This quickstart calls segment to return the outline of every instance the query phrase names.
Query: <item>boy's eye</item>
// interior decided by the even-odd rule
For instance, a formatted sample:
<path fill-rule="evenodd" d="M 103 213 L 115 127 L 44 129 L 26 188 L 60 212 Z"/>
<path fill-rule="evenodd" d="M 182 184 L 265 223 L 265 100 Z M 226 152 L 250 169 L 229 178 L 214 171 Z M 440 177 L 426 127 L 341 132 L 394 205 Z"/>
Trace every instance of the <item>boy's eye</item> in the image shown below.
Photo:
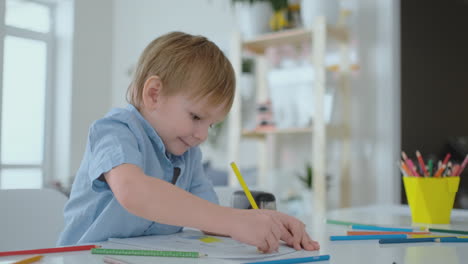
<path fill-rule="evenodd" d="M 193 120 L 200 120 L 201 118 L 197 115 L 192 113 L 191 115 Z"/>

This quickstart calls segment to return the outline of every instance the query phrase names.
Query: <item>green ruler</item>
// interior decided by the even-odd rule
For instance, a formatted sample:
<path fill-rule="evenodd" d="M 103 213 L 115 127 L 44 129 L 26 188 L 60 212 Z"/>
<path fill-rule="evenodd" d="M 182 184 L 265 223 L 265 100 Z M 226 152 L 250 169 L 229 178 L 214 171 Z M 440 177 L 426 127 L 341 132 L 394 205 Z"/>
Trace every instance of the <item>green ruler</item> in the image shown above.
<path fill-rule="evenodd" d="M 141 250 L 121 249 L 117 249 L 97 248 L 93 248 L 91 251 L 92 254 L 116 255 L 121 255 L 144 256 L 151 256 L 170 257 L 193 258 L 198 258 L 207 255 L 196 252 L 174 251 L 169 251 L 147 250 Z"/>

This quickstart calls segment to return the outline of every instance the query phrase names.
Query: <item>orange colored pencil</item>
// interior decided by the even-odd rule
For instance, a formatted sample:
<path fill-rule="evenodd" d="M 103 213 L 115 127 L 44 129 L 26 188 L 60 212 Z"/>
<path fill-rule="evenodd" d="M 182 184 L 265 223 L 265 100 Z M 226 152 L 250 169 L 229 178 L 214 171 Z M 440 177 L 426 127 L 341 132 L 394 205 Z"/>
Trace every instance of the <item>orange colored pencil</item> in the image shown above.
<path fill-rule="evenodd" d="M 410 158 L 409 160 L 405 152 L 403 150 L 402 152 L 402 157 L 404 161 L 407 165 L 408 169 L 411 171 L 411 175 L 414 176 L 420 177 L 418 176 L 420 176 L 417 172 L 415 167 L 412 161 L 411 160 Z"/>
<path fill-rule="evenodd" d="M 39 255 L 31 257 L 25 259 L 19 260 L 21 261 L 14 262 L 11 264 L 27 264 L 36 262 L 41 260 L 43 257 L 42 255 Z"/>
<path fill-rule="evenodd" d="M 401 168 L 405 171 L 408 176 L 413 176 L 411 172 L 403 161 L 401 161 Z"/>
<path fill-rule="evenodd" d="M 431 232 L 407 232 L 389 231 L 347 231 L 347 235 L 374 235 L 393 234 L 401 234 L 414 235 L 418 235 L 431 234 Z"/>
<path fill-rule="evenodd" d="M 443 164 L 442 165 L 437 171 L 434 175 L 434 177 L 440 177 L 442 176 L 442 172 L 445 170 L 446 166 L 447 165 Z"/>

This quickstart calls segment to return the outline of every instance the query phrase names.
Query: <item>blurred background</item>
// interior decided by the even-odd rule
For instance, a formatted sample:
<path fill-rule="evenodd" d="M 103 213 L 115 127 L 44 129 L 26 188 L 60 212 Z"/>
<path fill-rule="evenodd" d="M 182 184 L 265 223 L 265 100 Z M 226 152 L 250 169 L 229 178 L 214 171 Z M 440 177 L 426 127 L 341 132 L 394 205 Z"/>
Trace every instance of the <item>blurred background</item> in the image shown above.
<path fill-rule="evenodd" d="M 112 108 L 126 106 L 126 91 L 140 53 L 151 40 L 173 30 L 208 37 L 222 49 L 236 68 L 238 84 L 236 106 L 225 121 L 210 131 L 210 138 L 202 146 L 206 175 L 218 186 L 232 186 L 229 163 L 233 160 L 237 162 L 248 184 L 256 188 L 271 191 L 281 200 L 289 203 L 288 211 L 292 213 L 308 204 L 315 185 L 313 181 L 315 173 L 323 174 L 322 188 L 325 193 L 327 209 L 374 204 L 397 204 L 406 202 L 399 165 L 402 149 L 415 161 L 415 151 L 420 150 L 424 158 L 438 160 L 450 151 L 454 162 L 461 162 L 468 152 L 468 123 L 464 120 L 468 110 L 468 77 L 466 63 L 468 59 L 468 2 L 464 0 L 436 1 L 348 0 L 257 1 L 221 0 L 135 0 L 0 0 L 0 7 L 0 103 L 1 114 L 0 131 L 0 188 L 58 188 L 67 194 L 82 158 L 87 141 L 88 127 Z M 468 175 L 463 175 L 455 207 L 468 208 Z M 325 34 L 315 34 L 321 21 L 326 26 Z M 324 108 L 317 108 L 315 98 L 320 98 Z M 313 150 L 316 145 L 323 146 L 323 151 Z M 317 136 L 317 129 L 325 134 Z"/>

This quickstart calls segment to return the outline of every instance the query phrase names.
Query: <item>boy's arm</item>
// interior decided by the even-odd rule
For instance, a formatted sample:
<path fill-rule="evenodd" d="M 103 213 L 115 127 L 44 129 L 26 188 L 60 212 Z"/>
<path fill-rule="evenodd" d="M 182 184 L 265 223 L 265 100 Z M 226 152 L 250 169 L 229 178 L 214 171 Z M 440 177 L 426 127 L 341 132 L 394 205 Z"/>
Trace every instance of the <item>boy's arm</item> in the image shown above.
<path fill-rule="evenodd" d="M 141 169 L 137 166 L 132 164 L 124 164 L 114 168 L 108 172 L 104 174 L 106 180 L 120 204 L 128 211 L 138 216 L 165 224 L 192 227 L 221 234 L 225 234 L 228 228 L 227 223 L 232 222 L 228 219 L 236 212 L 229 208 L 219 206 L 189 193 L 163 180 L 145 175 Z"/>
<path fill-rule="evenodd" d="M 132 164 L 124 164 L 116 167 L 104 174 L 106 180 L 119 203 L 129 212 L 141 217 L 164 224 L 192 227 L 208 232 L 230 236 L 234 239 L 255 246 L 263 252 L 272 252 L 278 249 L 280 239 L 298 249 L 303 248 L 307 250 L 313 250 L 318 249 L 318 244 L 310 240 L 301 221 L 275 211 L 265 210 L 243 210 L 219 206 L 189 193 L 163 180 L 145 175 L 143 171 L 137 166 Z"/>

